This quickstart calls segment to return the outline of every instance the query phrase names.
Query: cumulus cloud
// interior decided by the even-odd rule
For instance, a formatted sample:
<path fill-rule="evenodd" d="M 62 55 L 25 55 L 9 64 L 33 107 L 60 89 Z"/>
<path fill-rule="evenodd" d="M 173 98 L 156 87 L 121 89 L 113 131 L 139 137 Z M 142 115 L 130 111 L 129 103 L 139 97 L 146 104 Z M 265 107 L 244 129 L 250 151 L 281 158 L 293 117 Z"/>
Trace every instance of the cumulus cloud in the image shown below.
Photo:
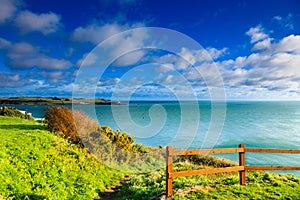
<path fill-rule="evenodd" d="M 33 58 L 28 59 L 20 63 L 16 62 L 14 62 L 12 66 L 18 68 L 18 66 L 22 66 L 26 68 L 38 67 L 39 69 L 56 70 L 61 70 L 70 68 L 73 65 L 68 60 L 52 58 L 48 56 L 44 55 L 40 55 L 39 57 Z"/>
<path fill-rule="evenodd" d="M 191 50 L 187 48 L 183 47 L 179 53 L 177 54 L 179 55 L 171 54 L 167 54 L 160 57 L 154 59 L 155 62 L 165 64 L 157 68 L 154 72 L 164 72 L 178 70 L 182 70 L 184 71 L 188 69 L 193 65 L 199 65 L 199 63 L 207 62 L 209 63 L 216 59 L 218 59 L 227 53 L 228 49 L 226 48 L 218 49 L 211 47 L 209 47 L 205 49 L 195 50 Z"/>
<path fill-rule="evenodd" d="M 157 66 L 154 70 L 155 73 L 165 73 L 170 71 L 174 71 L 175 69 L 173 64 L 171 63 L 165 63 L 167 64 L 163 64 L 158 67 Z"/>
<path fill-rule="evenodd" d="M 221 57 L 227 53 L 228 52 L 228 48 L 217 49 L 212 47 L 209 47 L 205 49 L 211 57 L 213 59 L 217 59 Z"/>
<path fill-rule="evenodd" d="M 146 53 L 146 51 L 140 50 L 136 51 L 135 51 L 128 53 L 127 53 L 119 57 L 116 57 L 116 59 L 114 63 L 115 66 L 128 66 L 133 65 L 139 62 L 143 58 Z M 117 51 L 122 51 L 121 49 Z M 115 55 L 117 56 L 117 52 Z M 122 43 L 124 44 L 127 42 Z M 121 46 L 120 48 L 122 48 Z"/>
<path fill-rule="evenodd" d="M 15 0 L 1 0 L 0 3 L 0 24 L 4 23 L 12 18 L 17 10 L 20 3 L 19 1 Z"/>
<path fill-rule="evenodd" d="M 116 23 L 101 25 L 95 23 L 89 25 L 85 27 L 80 27 L 76 28 L 72 35 L 72 39 L 76 41 L 83 42 L 90 42 L 94 44 L 97 44 L 115 34 L 129 29 L 132 28 L 141 26 L 141 24 L 136 24 L 132 26 L 126 25 L 120 25 Z"/>
<path fill-rule="evenodd" d="M 253 27 L 249 29 L 246 33 L 246 35 L 250 36 L 251 38 L 251 43 L 255 43 L 263 40 L 267 38 L 269 38 L 269 36 L 265 33 L 264 32 L 262 27 L 260 26 L 256 26 L 258 27 Z"/>
<path fill-rule="evenodd" d="M 248 56 L 243 57 L 239 57 L 234 60 L 226 61 L 218 63 L 220 69 L 225 83 L 228 87 L 237 88 L 246 87 L 255 91 L 274 91 L 287 93 L 292 92 L 300 92 L 300 88 L 299 84 L 300 76 L 299 64 L 300 60 L 300 36 L 296 35 L 291 35 L 281 39 L 281 40 L 276 43 L 267 44 L 268 48 L 256 53 L 253 53 Z M 265 36 L 262 41 L 266 40 Z M 256 46 L 259 42 L 255 44 Z"/>
<path fill-rule="evenodd" d="M 87 53 L 89 54 L 84 54 L 82 58 L 81 59 L 77 61 L 76 65 L 79 66 L 90 66 L 96 63 L 98 58 L 98 56 L 96 54 L 92 53 Z"/>
<path fill-rule="evenodd" d="M 263 31 L 263 27 L 260 26 L 251 28 L 246 33 L 251 37 L 250 43 L 253 45 L 252 50 L 256 51 L 246 56 L 239 56 L 235 58 L 221 61 L 217 59 L 228 52 L 226 48 L 218 50 L 212 48 L 207 52 L 214 52 L 209 55 L 200 50 L 195 51 L 183 48 L 180 53 L 183 58 L 194 65 L 194 68 L 186 62 L 182 62 L 182 67 L 178 67 L 178 62 L 183 60 L 172 54 L 167 54 L 155 60 L 164 64 L 153 71 L 158 74 L 160 82 L 168 85 L 175 82 L 180 85 L 182 85 L 179 78 L 184 77 L 190 84 L 196 88 L 204 88 L 210 85 L 214 86 L 219 74 L 214 70 L 214 66 L 217 66 L 223 79 L 225 88 L 228 88 L 228 98 L 237 98 L 241 97 L 248 98 L 269 98 L 273 97 L 284 98 L 287 96 L 299 97 L 300 91 L 300 71 L 299 67 L 300 59 L 300 36 L 292 34 L 276 41 Z M 209 59 L 209 56 L 216 58 L 214 62 L 201 62 Z M 182 74 L 173 74 L 172 71 L 180 70 Z"/>
<path fill-rule="evenodd" d="M 13 82 L 19 81 L 20 79 L 19 74 L 7 73 L 2 72 L 0 73 L 1 79 L 0 79 L 3 83 L 2 84 L 6 82 L 8 83 Z"/>
<path fill-rule="evenodd" d="M 258 42 L 253 46 L 252 50 L 262 50 L 270 48 L 271 44 L 271 41 L 274 39 L 270 38 L 267 38 L 263 40 Z"/>
<path fill-rule="evenodd" d="M 9 50 L 8 56 L 12 59 L 18 59 L 20 57 L 28 56 L 32 56 L 36 54 L 37 54 L 38 50 L 30 44 L 28 43 L 23 42 L 21 43 L 17 43 L 11 46 Z"/>
<path fill-rule="evenodd" d="M 50 72 L 42 71 L 43 72 L 39 72 L 38 74 L 43 77 L 45 78 L 52 79 L 58 79 L 63 77 L 64 75 L 65 74 L 61 71 Z"/>
<path fill-rule="evenodd" d="M 113 61 L 115 66 L 127 66 L 132 65 L 138 62 L 142 59 L 146 52 L 140 49 L 144 47 L 144 40 L 147 36 L 147 33 L 143 30 L 139 31 L 129 32 L 123 34 L 117 37 L 110 38 L 109 42 L 105 43 L 106 44 L 105 48 L 112 50 L 107 52 L 106 57 Z M 115 23 L 113 24 L 108 24 L 101 26 L 97 24 L 93 24 L 86 27 L 80 27 L 75 30 L 72 35 L 73 40 L 81 42 L 88 42 L 92 43 L 96 45 L 113 35 L 129 29 L 141 26 L 141 24 L 135 24 L 131 26 L 127 25 L 120 25 Z M 93 65 L 96 61 L 93 56 L 88 56 L 89 58 L 86 65 Z M 78 61 L 78 64 L 82 63 L 82 59 Z M 128 52 L 128 49 L 133 50 L 132 52 Z"/>
<path fill-rule="evenodd" d="M 219 49 L 208 47 L 209 48 L 198 50 L 190 50 L 186 48 L 182 48 L 180 53 L 178 54 L 189 63 L 193 65 L 197 64 L 195 63 L 208 62 L 213 61 L 213 59 L 217 59 L 224 55 L 227 51 L 227 48 Z"/>
<path fill-rule="evenodd" d="M 44 54 L 40 53 L 39 49 L 35 47 L 28 43 L 23 42 L 19 43 L 12 44 L 12 43 L 2 38 L 0 38 L 0 50 L 4 51 L 6 54 L 5 61 L 6 65 L 14 69 L 27 69 L 31 68 L 36 67 L 40 69 L 53 70 L 58 70 L 67 69 L 73 66 L 73 65 L 70 61 L 63 59 L 59 59 L 50 57 Z"/>
<path fill-rule="evenodd" d="M 35 57 L 25 57 L 22 55 L 13 55 L 14 57 L 18 57 L 18 59 L 11 59 L 8 61 L 7 62 L 8 66 L 9 66 L 14 69 L 27 69 L 31 68 L 36 67 L 40 69 L 47 70 L 61 70 L 70 68 L 73 65 L 69 61 L 62 59 L 51 58 L 51 57 L 44 55 L 38 55 Z"/>
<path fill-rule="evenodd" d="M 300 54 L 300 35 L 293 35 L 293 34 L 284 38 L 276 45 L 275 46 L 275 50 L 279 52 L 287 52 Z"/>
<path fill-rule="evenodd" d="M 0 87 L 13 88 L 23 87 L 29 85 L 33 84 L 34 81 L 30 80 L 26 80 L 23 78 L 21 78 L 20 74 L 16 73 L 6 72 L 0 72 Z"/>
<path fill-rule="evenodd" d="M 24 33 L 35 31 L 38 31 L 46 35 L 50 33 L 56 32 L 59 28 L 60 24 L 60 16 L 52 12 L 39 14 L 32 13 L 31 11 L 26 10 L 19 13 L 16 18 L 15 21 L 16 26 L 20 28 L 20 30 Z"/>
<path fill-rule="evenodd" d="M 100 81 L 98 81 L 97 86 L 113 86 L 119 83 L 121 80 L 120 78 L 107 78 L 107 79 Z"/>
<path fill-rule="evenodd" d="M 261 26 L 256 26 L 258 27 L 253 27 L 249 29 L 246 33 L 246 35 L 250 36 L 251 40 L 250 39 L 250 43 L 254 45 L 252 48 L 252 51 L 265 50 L 270 48 L 272 44 L 273 38 L 270 38 L 268 34 L 266 34 Z"/>

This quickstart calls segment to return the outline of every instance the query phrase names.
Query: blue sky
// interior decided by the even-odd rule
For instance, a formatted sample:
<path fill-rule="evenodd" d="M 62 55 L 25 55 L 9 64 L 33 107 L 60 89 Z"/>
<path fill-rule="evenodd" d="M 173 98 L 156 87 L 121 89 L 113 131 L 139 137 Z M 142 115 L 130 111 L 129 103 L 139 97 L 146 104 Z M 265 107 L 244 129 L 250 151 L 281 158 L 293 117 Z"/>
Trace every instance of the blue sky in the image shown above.
<path fill-rule="evenodd" d="M 122 99 L 122 92 L 136 99 L 173 99 L 184 96 L 188 99 L 191 94 L 200 99 L 211 99 L 210 89 L 217 86 L 213 82 L 220 78 L 227 99 L 245 99 L 249 100 L 264 99 L 275 100 L 279 99 L 300 100 L 300 2 L 295 0 L 272 1 L 238 0 L 229 1 L 221 0 L 204 1 L 188 0 L 167 1 L 151 0 L 87 0 L 83 1 L 69 0 L 0 0 L 0 96 L 60 96 L 69 97 L 74 95 L 74 89 L 83 97 L 93 93 L 98 97 L 110 99 L 112 95 L 121 94 L 117 97 Z M 169 52 L 162 49 L 140 49 L 120 57 L 119 53 L 131 48 L 139 48 L 149 45 L 145 42 L 157 37 L 148 32 L 131 32 L 126 35 L 123 31 L 146 27 L 158 27 L 170 29 L 186 35 L 201 45 L 203 49 L 191 49 L 179 39 L 172 42 L 182 46 L 175 52 Z M 113 34 L 119 34 L 111 52 L 117 59 L 100 74 L 99 70 L 104 67 L 99 64 L 104 55 L 93 55 L 92 51 L 100 42 L 110 40 Z M 85 75 L 84 86 L 78 79 L 83 68 L 90 70 Z"/>

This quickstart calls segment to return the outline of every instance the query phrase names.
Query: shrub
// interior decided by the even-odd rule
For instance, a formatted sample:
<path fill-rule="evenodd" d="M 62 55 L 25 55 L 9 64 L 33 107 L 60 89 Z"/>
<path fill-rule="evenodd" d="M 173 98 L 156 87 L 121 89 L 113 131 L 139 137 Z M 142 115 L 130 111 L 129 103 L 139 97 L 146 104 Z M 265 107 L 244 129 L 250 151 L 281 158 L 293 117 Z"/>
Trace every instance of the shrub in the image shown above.
<path fill-rule="evenodd" d="M 83 146 L 83 143 L 81 139 L 98 130 L 98 124 L 96 120 L 93 120 L 88 117 L 80 111 L 73 110 L 65 107 L 60 107 L 55 106 L 48 108 L 46 111 L 46 116 L 45 118 L 47 123 L 47 127 L 51 132 L 55 132 L 57 133 L 64 138 L 71 142 L 80 146 Z"/>
<path fill-rule="evenodd" d="M 86 147 L 88 151 L 104 163 L 117 168 L 117 169 L 124 170 L 124 166 L 128 171 L 139 171 L 146 166 L 150 169 L 157 165 L 162 164 L 156 160 L 158 159 L 162 160 L 161 152 L 156 152 L 150 148 L 143 145 L 134 143 L 134 138 L 128 134 L 123 132 L 110 130 L 112 128 L 105 126 L 99 127 L 97 121 L 92 120 L 81 112 L 63 107 L 52 107 L 47 109 L 45 118 L 47 123 L 48 129 L 52 132 L 56 132 L 64 138 L 73 143 L 81 147 Z M 148 154 L 142 156 L 141 153 L 150 153 Z M 134 163 L 136 166 L 131 167 Z"/>
<path fill-rule="evenodd" d="M 0 114 L 1 116 L 5 116 L 16 117 L 24 119 L 34 120 L 34 119 L 31 115 L 27 114 L 24 114 L 16 109 L 17 108 L 11 107 L 1 107 L 0 110 Z"/>
<path fill-rule="evenodd" d="M 102 134 L 103 134 L 108 138 L 111 143 L 115 145 L 119 148 L 123 150 L 130 151 L 136 153 L 146 153 L 150 152 L 150 149 L 147 147 L 141 144 L 136 144 L 134 143 L 135 141 L 134 137 L 126 133 L 118 131 L 112 131 L 110 127 L 106 126 L 101 126 L 100 129 Z"/>

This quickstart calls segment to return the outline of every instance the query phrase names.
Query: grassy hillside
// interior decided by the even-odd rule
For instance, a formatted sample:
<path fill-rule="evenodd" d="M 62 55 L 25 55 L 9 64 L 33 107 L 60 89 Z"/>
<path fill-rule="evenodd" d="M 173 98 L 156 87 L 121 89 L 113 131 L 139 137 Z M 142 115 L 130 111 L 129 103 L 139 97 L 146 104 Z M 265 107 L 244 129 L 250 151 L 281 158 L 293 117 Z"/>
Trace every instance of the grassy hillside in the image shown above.
<path fill-rule="evenodd" d="M 120 181 L 124 179 L 124 174 L 108 168 L 103 165 L 83 149 L 81 149 L 58 136 L 45 130 L 45 126 L 39 123 L 24 119 L 0 116 L 0 138 L 1 142 L 0 151 L 0 199 L 92 199 L 99 196 L 101 191 L 108 189 L 113 185 L 117 185 Z M 173 179 L 173 199 L 287 199 L 300 199 L 300 178 L 293 175 L 283 175 L 267 172 L 257 172 L 247 172 L 247 186 L 240 186 L 238 173 L 225 173 L 219 174 L 177 178 Z M 113 194 L 113 199 L 121 200 L 138 199 L 150 199 L 165 191 L 165 168 L 149 173 L 132 175 L 130 180 L 123 185 L 120 189 Z M 194 157 L 183 158 L 174 163 L 174 171 L 178 171 L 203 168 L 218 167 L 232 165 L 233 163 L 211 157 L 204 157 L 201 159 Z M 147 167 L 141 166 L 140 172 L 144 172 Z"/>
<path fill-rule="evenodd" d="M 230 173 L 226 173 L 188 177 L 182 177 L 173 179 L 173 195 L 172 199 L 176 200 L 195 199 L 222 199 L 226 200 L 245 199 L 286 199 L 295 200 L 300 199 L 300 178 L 298 178 L 293 175 L 283 175 L 267 172 L 247 172 L 247 186 L 239 186 L 239 177 L 237 172 Z M 163 169 L 160 171 L 147 174 L 136 175 L 117 192 L 114 199 L 118 200 L 139 199 L 150 199 L 164 192 L 165 192 L 165 170 Z M 206 168 L 212 166 L 202 166 L 196 165 L 188 161 L 182 162 L 182 161 L 174 164 L 174 170 L 188 170 L 198 168 Z"/>
<path fill-rule="evenodd" d="M 45 130 L 45 126 L 36 122 L 17 118 L 6 117 L 0 116 L 0 139 L 1 143 L 0 150 L 0 198 L 17 199 L 91 199 L 98 196 L 99 192 L 116 184 L 122 180 L 124 175 L 121 173 L 108 168 L 101 164 L 89 154 L 75 145 L 69 143 L 63 139 Z"/>

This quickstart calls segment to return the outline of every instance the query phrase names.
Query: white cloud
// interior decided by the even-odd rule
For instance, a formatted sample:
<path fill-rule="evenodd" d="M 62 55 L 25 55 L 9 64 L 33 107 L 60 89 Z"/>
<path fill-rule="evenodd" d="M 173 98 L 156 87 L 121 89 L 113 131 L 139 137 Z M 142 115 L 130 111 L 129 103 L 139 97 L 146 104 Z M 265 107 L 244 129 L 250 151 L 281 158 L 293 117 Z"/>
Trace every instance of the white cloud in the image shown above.
<path fill-rule="evenodd" d="M 275 46 L 276 50 L 276 51 L 281 52 L 291 52 L 295 53 L 300 54 L 300 35 L 293 35 L 293 34 L 284 38 Z"/>
<path fill-rule="evenodd" d="M 265 34 L 261 26 L 256 26 L 258 27 L 251 28 L 246 32 L 246 36 L 247 35 L 251 37 L 251 43 L 255 43 L 265 39 L 269 37 L 266 33 Z"/>
<path fill-rule="evenodd" d="M 253 51 L 261 50 L 265 50 L 271 48 L 272 43 L 273 39 L 274 38 L 270 38 L 268 34 L 266 34 L 261 26 L 256 26 L 258 27 L 250 28 L 246 33 L 247 35 L 251 37 L 251 39 L 250 43 L 254 45 L 252 48 Z"/>
<path fill-rule="evenodd" d="M 165 73 L 170 71 L 174 71 L 175 70 L 174 65 L 170 63 L 165 63 L 167 64 L 163 64 L 158 67 L 156 67 L 153 71 L 156 73 Z"/>
<path fill-rule="evenodd" d="M 15 0 L 1 0 L 0 3 L 0 24 L 4 23 L 12 18 L 17 10 L 18 4 L 20 4 L 19 1 Z"/>
<path fill-rule="evenodd" d="M 118 36 L 119 37 L 113 37 L 108 40 L 103 47 L 109 49 L 106 53 L 108 55 L 100 55 L 105 57 L 113 62 L 115 66 L 127 66 L 132 65 L 138 62 L 142 59 L 146 52 L 140 49 L 145 48 L 144 41 L 148 36 L 144 30 L 135 30 L 137 31 L 130 32 L 130 31 Z M 131 26 L 127 25 L 120 25 L 115 23 L 113 24 L 108 24 L 101 26 L 94 24 L 90 25 L 86 27 L 80 27 L 75 30 L 72 36 L 73 40 L 81 42 L 90 42 L 94 44 L 98 44 L 108 38 L 116 34 L 131 28 L 139 27 L 142 24 L 135 24 Z M 82 62 L 82 60 L 79 60 L 78 63 Z M 94 63 L 89 63 L 87 64 L 91 65 Z M 129 49 L 132 52 L 128 52 Z"/>
<path fill-rule="evenodd" d="M 60 23 L 60 16 L 52 12 L 39 14 L 32 13 L 32 12 L 27 10 L 19 13 L 15 20 L 15 22 L 16 26 L 20 28 L 23 33 L 25 33 L 33 31 L 37 31 L 41 32 L 45 35 L 55 32 L 59 29 Z"/>
<path fill-rule="evenodd" d="M 68 61 L 63 59 L 58 59 L 49 57 L 44 55 L 40 55 L 39 57 L 28 59 L 23 62 L 23 66 L 26 68 L 37 67 L 40 69 L 55 70 L 61 70 L 70 68 L 72 65 L 73 64 Z M 22 63 L 18 64 L 21 65 L 22 65 Z"/>
<path fill-rule="evenodd" d="M 222 56 L 227 53 L 228 49 L 229 48 L 215 49 L 217 48 L 208 47 L 210 48 L 206 48 L 206 50 L 211 57 L 213 59 L 217 59 L 221 57 Z"/>
<path fill-rule="evenodd" d="M 136 30 L 132 32 L 130 31 L 121 35 L 122 36 L 111 38 L 109 41 L 104 48 L 113 49 L 109 54 L 110 59 L 114 60 L 120 58 L 120 61 L 117 61 L 115 64 L 119 66 L 123 66 L 135 64 L 137 62 L 142 59 L 146 52 L 142 50 L 149 44 L 145 44 L 145 39 L 148 38 L 148 34 L 145 30 L 141 29 L 140 30 Z M 128 52 L 130 50 L 133 52 Z"/>
<path fill-rule="evenodd" d="M 42 71 L 43 72 L 39 72 L 38 74 L 43 77 L 50 79 L 58 79 L 63 77 L 63 72 L 61 71 L 52 72 Z"/>
<path fill-rule="evenodd" d="M 2 38 L 0 38 L 0 50 L 6 50 L 11 46 L 11 42 Z"/>
<path fill-rule="evenodd" d="M 258 42 L 253 46 L 252 50 L 262 50 L 270 48 L 272 39 L 271 38 L 267 38 L 263 40 Z"/>
<path fill-rule="evenodd" d="M 300 35 L 290 35 L 281 39 L 277 42 L 266 34 L 257 30 L 264 30 L 260 27 L 250 31 L 255 35 L 251 35 L 251 42 L 253 45 L 253 50 L 260 50 L 245 56 L 241 56 L 231 59 L 222 61 L 210 62 L 210 57 L 218 58 L 226 53 L 228 49 L 219 49 L 210 48 L 211 56 L 203 50 L 192 51 L 186 48 L 181 49 L 180 55 L 193 64 L 195 64 L 195 68 L 190 66 L 187 62 L 176 55 L 168 54 L 154 59 L 155 63 L 162 63 L 159 66 L 153 69 L 153 84 L 161 84 L 175 90 L 175 86 L 183 86 L 181 87 L 176 87 L 176 91 L 182 90 L 187 83 L 197 90 L 198 95 L 206 95 L 210 89 L 207 87 L 221 86 L 222 84 L 216 81 L 219 75 L 215 68 L 217 66 L 224 81 L 224 85 L 228 92 L 227 97 L 232 98 L 285 98 L 290 95 L 296 97 L 298 92 L 300 95 L 300 72 L 299 68 L 300 58 Z M 157 86 L 152 84 L 151 88 L 155 88 L 158 95 L 162 90 Z M 128 82 L 127 87 L 133 86 L 140 83 L 136 82 L 134 83 Z M 152 90 L 143 90 L 148 91 L 150 96 Z M 203 90 L 204 87 L 209 90 Z"/>
<path fill-rule="evenodd" d="M 212 59 L 217 59 L 223 55 L 227 52 L 227 48 L 219 49 L 221 50 L 214 48 L 210 47 L 206 49 L 194 50 L 190 50 L 186 48 L 182 48 L 180 54 L 179 52 L 179 56 L 180 56 L 186 60 L 189 63 L 193 65 L 194 65 L 197 63 L 205 62 L 207 61 L 209 62 L 214 60 Z"/>
<path fill-rule="evenodd" d="M 141 26 L 141 24 L 136 24 L 132 26 L 126 25 L 120 25 L 116 23 L 101 25 L 96 24 L 92 24 L 85 27 L 80 27 L 76 28 L 72 35 L 73 40 L 81 42 L 90 42 L 94 44 L 97 44 L 113 35 L 129 29 L 132 28 Z"/>
<path fill-rule="evenodd" d="M 139 50 L 140 51 L 129 52 L 131 53 L 126 53 L 126 54 L 121 56 L 118 58 L 117 59 L 114 63 L 114 65 L 119 66 L 128 66 L 133 65 L 139 62 L 143 57 L 146 53 L 145 51 Z M 120 48 L 122 48 L 121 46 Z M 117 53 L 116 54 L 117 56 Z"/>
<path fill-rule="evenodd" d="M 277 21 L 281 21 L 282 19 L 282 17 L 280 16 L 274 16 L 273 19 Z"/>
<path fill-rule="evenodd" d="M 32 46 L 31 44 L 23 42 L 21 43 L 12 44 L 9 42 L 4 40 L 0 40 L 0 50 L 2 45 L 6 49 L 3 49 L 7 51 L 6 58 L 6 64 L 10 67 L 16 69 L 26 69 L 36 67 L 40 69 L 53 70 L 59 70 L 71 68 L 72 64 L 70 61 L 62 59 L 53 58 L 41 53 L 40 53 L 38 48 Z"/>
<path fill-rule="evenodd" d="M 25 80 L 24 79 L 20 77 L 20 75 L 16 73 L 4 72 L 0 72 L 0 87 L 3 87 L 3 90 L 6 87 L 12 89 L 10 88 L 14 88 L 23 87 L 31 84 L 34 82 Z"/>
<path fill-rule="evenodd" d="M 199 63 L 206 62 L 210 63 L 211 62 L 215 59 L 217 59 L 227 53 L 228 49 L 226 48 L 218 49 L 210 47 L 209 47 L 205 49 L 195 50 L 191 50 L 183 47 L 179 53 L 177 54 L 179 55 L 171 54 L 167 54 L 160 57 L 154 59 L 155 62 L 163 64 L 165 64 L 155 70 L 155 72 L 164 72 L 178 70 L 184 70 L 182 71 L 189 70 L 187 69 L 193 65 L 199 65 Z"/>
<path fill-rule="evenodd" d="M 87 53 L 89 54 L 84 54 L 82 58 L 81 59 L 77 61 L 76 65 L 79 66 L 90 66 L 96 63 L 96 62 L 98 58 L 98 56 L 96 54 L 92 53 Z"/>
<path fill-rule="evenodd" d="M 18 69 L 27 69 L 31 68 L 36 67 L 40 69 L 53 70 L 61 70 L 70 68 L 72 65 L 69 61 L 61 59 L 52 58 L 44 55 L 40 55 L 37 57 L 33 58 L 29 58 L 19 57 L 19 59 L 9 61 L 8 64 L 11 68 Z"/>
<path fill-rule="evenodd" d="M 245 57 L 239 57 L 234 60 L 224 61 L 218 64 L 220 67 L 224 82 L 227 87 L 236 88 L 240 88 L 247 87 L 247 90 L 252 91 L 274 92 L 276 91 L 280 94 L 287 94 L 290 92 L 300 92 L 300 88 L 299 84 L 300 78 L 300 72 L 299 68 L 300 58 L 300 44 L 299 40 L 300 36 L 290 35 L 280 40 L 279 42 L 268 45 L 268 49 L 260 49 L 263 50 L 257 53 L 253 53 Z"/>
<path fill-rule="evenodd" d="M 17 43 L 11 46 L 8 56 L 13 59 L 18 59 L 16 58 L 27 56 L 31 56 L 37 54 L 38 50 L 30 44 L 28 43 L 23 42 L 21 43 Z"/>
<path fill-rule="evenodd" d="M 102 81 L 99 81 L 97 84 L 97 86 L 113 86 L 119 83 L 121 80 L 120 78 L 108 78 Z"/>

